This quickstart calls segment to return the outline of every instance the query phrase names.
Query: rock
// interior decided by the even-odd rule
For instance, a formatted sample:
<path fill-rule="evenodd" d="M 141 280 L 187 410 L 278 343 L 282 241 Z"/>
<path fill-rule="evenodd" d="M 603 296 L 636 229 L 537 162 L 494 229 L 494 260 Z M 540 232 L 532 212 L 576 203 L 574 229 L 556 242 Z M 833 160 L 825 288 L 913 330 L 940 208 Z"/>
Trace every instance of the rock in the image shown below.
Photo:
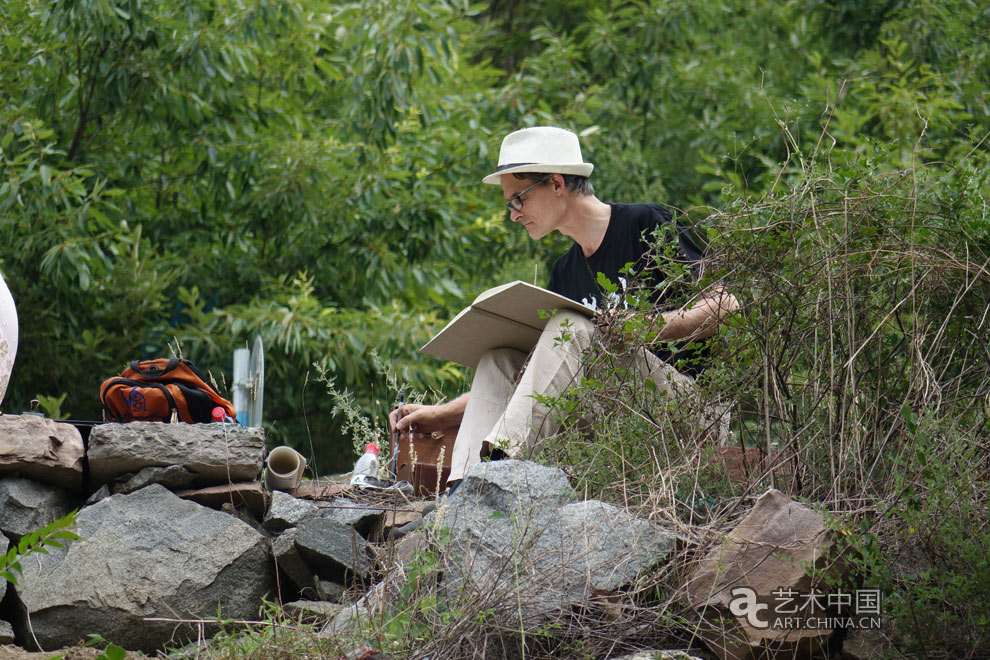
<path fill-rule="evenodd" d="M 172 491 L 188 488 L 195 483 L 196 475 L 183 467 L 178 465 L 170 465 L 165 467 L 149 467 L 143 468 L 138 472 L 121 483 L 116 484 L 113 489 L 113 493 L 130 493 L 152 484 L 159 484 Z"/>
<path fill-rule="evenodd" d="M 9 622 L 0 620 L 0 644 L 13 644 L 15 641 L 14 631 L 12 626 Z"/>
<path fill-rule="evenodd" d="M 329 622 L 320 630 L 319 635 L 325 637 L 335 637 L 349 630 L 360 623 L 360 621 L 369 619 L 369 614 L 366 608 L 360 604 L 353 604 L 355 605 L 346 606 Z"/>
<path fill-rule="evenodd" d="M 104 484 L 86 500 L 85 505 L 88 506 L 100 501 L 112 495 L 108 484 Z"/>
<path fill-rule="evenodd" d="M 374 527 L 384 514 L 384 509 L 370 505 L 365 505 L 360 502 L 344 497 L 337 497 L 332 502 L 316 501 L 298 498 L 281 491 L 273 491 L 271 504 L 265 516 L 263 524 L 267 530 L 276 533 L 290 527 L 297 526 L 304 521 L 316 518 L 327 518 L 355 528 L 364 537 Z"/>
<path fill-rule="evenodd" d="M 65 490 L 24 478 L 9 477 L 0 480 L 0 530 L 16 543 L 21 537 L 67 515 L 79 506 L 77 500 Z"/>
<path fill-rule="evenodd" d="M 349 484 L 339 483 L 328 483 L 324 485 L 314 485 L 307 481 L 302 483 L 295 489 L 287 492 L 298 498 L 321 500 L 353 490 L 353 486 Z"/>
<path fill-rule="evenodd" d="M 346 589 L 343 585 L 330 581 L 317 579 L 315 582 L 315 593 L 321 600 L 338 603 L 342 603 L 346 594 Z"/>
<path fill-rule="evenodd" d="M 401 565 L 405 565 L 411 561 L 417 551 L 426 550 L 429 546 L 428 536 L 425 529 L 421 527 L 405 535 L 394 543 L 394 557 L 396 562 Z"/>
<path fill-rule="evenodd" d="M 674 536 L 612 505 L 596 501 L 572 502 L 573 494 L 562 471 L 522 461 L 507 460 L 473 465 L 443 511 L 442 525 L 450 530 L 444 583 L 449 599 L 483 594 L 497 613 L 533 623 L 555 619 L 563 612 L 595 595 L 614 592 L 635 581 L 637 576 L 664 561 L 674 547 Z"/>
<path fill-rule="evenodd" d="M 420 520 L 424 517 L 426 509 L 435 503 L 431 500 L 419 500 L 408 504 L 404 504 L 396 509 L 386 509 L 384 518 L 382 521 L 382 527 L 383 537 L 387 538 L 391 529 L 402 527 L 409 523 Z"/>
<path fill-rule="evenodd" d="M 9 541 L 7 537 L 0 533 L 0 557 L 4 557 L 9 549 Z M 6 579 L 0 577 L 0 602 L 6 593 L 8 583 Z"/>
<path fill-rule="evenodd" d="M 177 496 L 220 511 L 225 504 L 229 504 L 239 509 L 246 508 L 256 519 L 260 520 L 265 516 L 268 505 L 268 497 L 259 481 L 218 485 L 199 489 L 180 490 L 175 492 Z"/>
<path fill-rule="evenodd" d="M 295 542 L 297 530 L 294 526 L 288 529 L 272 540 L 272 553 L 277 567 L 300 589 L 316 589 L 316 578 L 313 572 L 303 559 Z"/>
<path fill-rule="evenodd" d="M 321 510 L 321 516 L 327 517 L 355 528 L 363 537 L 367 538 L 368 534 L 382 518 L 385 513 L 384 509 L 370 505 L 364 504 L 359 501 L 343 497 L 337 497 L 328 504 L 322 503 L 318 505 Z"/>
<path fill-rule="evenodd" d="M 151 653 L 186 636 L 196 637 L 196 627 L 184 629 L 173 622 L 151 621 L 147 618 L 213 618 L 220 611 L 224 618 L 256 618 L 264 596 L 272 591 L 271 565 L 265 538 L 237 519 L 177 497 L 158 484 L 131 493 L 111 496 L 79 512 L 77 533 L 83 538 L 25 564 L 16 592 L 23 617 L 15 625 L 20 639 L 31 639 L 31 630 L 43 649 L 73 644 L 92 632 L 127 648 Z"/>
<path fill-rule="evenodd" d="M 264 455 L 264 433 L 263 428 L 224 424 L 170 424 L 157 422 L 104 423 L 93 428 L 89 438 L 88 459 L 91 478 L 97 483 L 105 483 L 125 474 L 136 472 L 146 467 L 181 466 L 196 474 L 198 485 L 213 485 L 256 480 L 261 471 Z"/>
<path fill-rule="evenodd" d="M 74 426 L 33 415 L 0 415 L 0 475 L 18 476 L 76 491 L 81 490 L 85 447 L 80 434 Z"/>
<path fill-rule="evenodd" d="M 785 623 L 780 612 L 782 589 L 805 595 L 818 586 L 807 573 L 807 568 L 825 569 L 834 558 L 835 545 L 827 531 L 821 514 L 793 500 L 781 492 L 771 489 L 759 498 L 752 510 L 727 536 L 726 541 L 711 550 L 692 572 L 679 592 L 680 598 L 700 614 L 703 623 L 699 634 L 712 651 L 722 658 L 777 657 L 804 657 L 824 651 L 833 629 L 821 627 L 784 627 L 775 625 Z M 831 616 L 818 610 L 815 616 Z M 787 609 L 793 603 L 806 601 L 790 600 Z"/>
<path fill-rule="evenodd" d="M 278 533 L 291 527 L 295 527 L 304 521 L 321 516 L 321 510 L 317 504 L 312 501 L 297 498 L 285 492 L 276 490 L 271 492 L 271 503 L 263 520 L 263 527 L 273 533 Z"/>
<path fill-rule="evenodd" d="M 367 556 L 367 542 L 351 527 L 330 518 L 314 518 L 302 522 L 297 528 L 295 543 L 307 564 L 313 568 L 320 577 L 348 584 L 355 576 L 365 577 L 371 568 Z"/>
<path fill-rule="evenodd" d="M 335 618 L 346 606 L 336 603 L 320 601 L 301 600 L 287 603 L 283 607 L 285 613 L 297 620 L 305 621 L 320 620 L 324 621 Z"/>

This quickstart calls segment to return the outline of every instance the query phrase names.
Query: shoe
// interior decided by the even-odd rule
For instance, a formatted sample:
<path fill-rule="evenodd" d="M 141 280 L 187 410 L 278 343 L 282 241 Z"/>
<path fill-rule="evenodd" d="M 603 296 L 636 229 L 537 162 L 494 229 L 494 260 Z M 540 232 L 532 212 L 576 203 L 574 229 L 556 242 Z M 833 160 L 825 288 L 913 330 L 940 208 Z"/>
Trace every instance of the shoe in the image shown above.
<path fill-rule="evenodd" d="M 390 535 L 393 540 L 397 540 L 418 529 L 423 525 L 423 518 L 415 520 L 398 527 L 392 528 Z"/>

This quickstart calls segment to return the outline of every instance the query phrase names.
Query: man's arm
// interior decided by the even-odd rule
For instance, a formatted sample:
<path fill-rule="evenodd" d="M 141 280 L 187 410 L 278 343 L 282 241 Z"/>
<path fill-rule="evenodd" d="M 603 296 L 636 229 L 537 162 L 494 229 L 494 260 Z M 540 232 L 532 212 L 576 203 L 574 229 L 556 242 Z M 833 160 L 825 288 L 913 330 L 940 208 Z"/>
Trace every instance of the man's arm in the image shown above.
<path fill-rule="evenodd" d="M 649 316 L 649 320 L 654 323 L 662 319 L 663 323 L 656 340 L 661 341 L 686 340 L 691 341 L 704 339 L 712 336 L 725 318 L 739 308 L 738 302 L 734 296 L 718 288 L 701 297 L 688 307 Z M 633 313 L 626 313 L 620 310 L 609 310 L 605 322 L 599 326 L 614 339 L 625 341 L 633 341 L 634 337 L 620 335 L 618 331 L 623 325 L 614 321 L 630 317 Z"/>
<path fill-rule="evenodd" d="M 658 335 L 659 341 L 680 340 L 700 340 L 712 336 L 722 322 L 739 308 L 738 302 L 733 295 L 720 288 L 702 297 L 690 306 L 682 309 L 661 313 L 664 323 Z"/>
<path fill-rule="evenodd" d="M 401 433 L 407 433 L 411 431 L 414 439 L 419 438 L 460 425 L 470 393 L 470 391 L 449 402 L 434 405 L 406 404 L 392 411 L 389 416 L 390 428 L 393 433 L 396 429 Z"/>

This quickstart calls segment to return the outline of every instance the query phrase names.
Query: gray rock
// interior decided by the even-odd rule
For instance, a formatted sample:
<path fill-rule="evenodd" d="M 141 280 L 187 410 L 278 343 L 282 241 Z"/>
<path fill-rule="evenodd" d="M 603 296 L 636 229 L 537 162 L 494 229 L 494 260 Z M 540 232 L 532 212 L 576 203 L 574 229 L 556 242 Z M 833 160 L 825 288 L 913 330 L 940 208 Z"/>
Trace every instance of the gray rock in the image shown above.
<path fill-rule="evenodd" d="M 324 601 L 342 603 L 346 594 L 346 588 L 342 585 L 331 581 L 316 579 L 314 591 L 318 598 Z"/>
<path fill-rule="evenodd" d="M 93 427 L 89 438 L 88 457 L 91 478 L 97 483 L 108 482 L 122 475 L 137 472 L 146 467 L 163 467 L 179 465 L 196 474 L 198 486 L 255 480 L 261 472 L 264 455 L 264 432 L 262 428 L 225 424 L 171 424 L 156 422 L 131 422 L 124 424 L 103 424 Z"/>
<path fill-rule="evenodd" d="M 520 461 L 500 461 L 473 466 L 443 511 L 443 525 L 451 530 L 444 581 L 449 598 L 481 596 L 489 600 L 494 611 L 535 623 L 554 619 L 573 605 L 585 601 L 594 594 L 609 593 L 634 582 L 637 576 L 664 561 L 673 549 L 675 536 L 631 515 L 623 509 L 599 501 L 569 502 L 573 496 L 562 471 Z"/>
<path fill-rule="evenodd" d="M 300 589 L 316 589 L 316 579 L 314 573 L 303 559 L 295 542 L 297 529 L 293 527 L 288 529 L 272 540 L 272 553 L 277 567 Z"/>
<path fill-rule="evenodd" d="M 303 522 L 298 526 L 295 542 L 307 564 L 313 568 L 320 577 L 346 583 L 355 576 L 363 577 L 367 575 L 370 569 L 367 543 L 352 527 L 328 518 L 314 518 Z"/>
<path fill-rule="evenodd" d="M 320 631 L 319 635 L 326 637 L 335 637 L 344 633 L 359 624 L 361 620 L 367 620 L 369 617 L 369 611 L 361 604 L 355 604 L 346 607 L 337 614 L 332 621 L 328 622 Z"/>
<path fill-rule="evenodd" d="M 85 450 L 81 435 L 74 426 L 33 415 L 0 415 L 0 475 L 20 476 L 75 491 L 80 490 L 82 483 L 83 463 Z"/>
<path fill-rule="evenodd" d="M 273 533 L 278 533 L 288 528 L 297 526 L 303 521 L 322 516 L 321 510 L 314 501 L 294 497 L 285 492 L 276 490 L 271 493 L 271 502 L 263 520 L 263 527 Z"/>
<path fill-rule="evenodd" d="M 320 504 L 321 515 L 354 527 L 361 535 L 366 537 L 369 532 L 383 517 L 386 510 L 372 506 L 344 497 L 337 497 L 328 504 Z"/>
<path fill-rule="evenodd" d="M 7 552 L 9 548 L 9 541 L 6 536 L 0 533 L 0 556 L 4 556 Z M 0 578 L 0 600 L 1 602 L 6 592 L 8 583 L 6 579 Z"/>
<path fill-rule="evenodd" d="M 113 494 L 124 493 L 130 493 L 152 484 L 159 484 L 172 491 L 186 489 L 193 485 L 197 477 L 194 473 L 179 465 L 171 465 L 164 467 L 145 467 L 121 483 L 116 484 L 113 489 Z"/>
<path fill-rule="evenodd" d="M 109 485 L 104 484 L 87 499 L 85 503 L 88 506 L 100 501 L 111 496 Z"/>
<path fill-rule="evenodd" d="M 0 480 L 0 530 L 16 543 L 24 535 L 65 516 L 78 507 L 78 501 L 68 492 L 60 488 L 23 478 L 9 477 Z"/>
<path fill-rule="evenodd" d="M 15 641 L 15 637 L 13 627 L 9 622 L 0 620 L 0 644 L 13 644 Z"/>
<path fill-rule="evenodd" d="M 184 628 L 172 622 L 155 622 L 147 618 L 212 618 L 220 611 L 224 618 L 256 618 L 264 596 L 272 591 L 271 565 L 265 538 L 237 519 L 177 497 L 157 484 L 131 494 L 112 496 L 80 511 L 77 532 L 83 538 L 26 564 L 16 591 L 23 619 L 15 623 L 20 638 L 31 639 L 27 621 L 43 649 L 71 645 L 92 632 L 132 650 L 152 651 L 197 635 L 196 627 Z"/>
<path fill-rule="evenodd" d="M 384 516 L 384 509 L 368 505 L 364 505 L 357 501 L 344 497 L 338 497 L 330 502 L 309 500 L 295 497 L 287 493 L 277 490 L 272 492 L 272 500 L 263 522 L 266 529 L 275 534 L 290 527 L 294 527 L 307 520 L 318 518 L 327 518 L 355 528 L 364 537 Z"/>
<path fill-rule="evenodd" d="M 318 619 L 327 620 L 334 619 L 346 606 L 334 602 L 301 600 L 287 603 L 283 607 L 285 613 L 298 620 L 307 620 Z"/>

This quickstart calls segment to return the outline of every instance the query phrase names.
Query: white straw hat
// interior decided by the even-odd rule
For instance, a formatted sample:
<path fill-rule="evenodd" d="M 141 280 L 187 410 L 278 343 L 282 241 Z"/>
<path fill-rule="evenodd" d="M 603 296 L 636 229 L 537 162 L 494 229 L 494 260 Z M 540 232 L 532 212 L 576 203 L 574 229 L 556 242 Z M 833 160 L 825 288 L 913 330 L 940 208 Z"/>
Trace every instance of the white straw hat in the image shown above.
<path fill-rule="evenodd" d="M 590 175 L 594 166 L 590 163 L 583 162 L 578 136 L 569 130 L 553 127 L 535 127 L 515 131 L 504 138 L 501 146 L 497 170 L 483 179 L 483 183 L 500 184 L 500 175 L 521 172 L 553 173 L 579 175 L 586 177 Z"/>

